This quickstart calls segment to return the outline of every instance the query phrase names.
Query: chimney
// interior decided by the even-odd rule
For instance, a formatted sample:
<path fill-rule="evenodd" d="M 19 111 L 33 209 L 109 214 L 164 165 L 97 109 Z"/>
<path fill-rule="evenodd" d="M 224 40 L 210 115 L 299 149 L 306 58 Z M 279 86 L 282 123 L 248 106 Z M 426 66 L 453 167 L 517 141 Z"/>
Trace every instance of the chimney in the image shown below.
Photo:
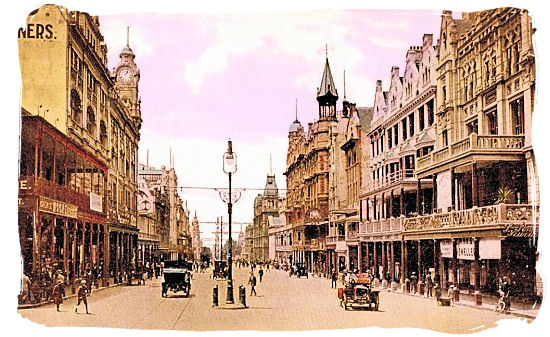
<path fill-rule="evenodd" d="M 377 80 L 376 85 L 376 92 L 381 92 L 382 90 L 382 82 L 381 80 Z"/>
<path fill-rule="evenodd" d="M 397 66 L 393 66 L 391 70 L 391 74 L 393 78 L 394 75 L 395 77 L 399 77 L 399 67 Z"/>
<path fill-rule="evenodd" d="M 429 48 L 427 47 L 433 46 L 433 34 L 424 34 L 423 37 L 423 45 L 424 49 Z"/>

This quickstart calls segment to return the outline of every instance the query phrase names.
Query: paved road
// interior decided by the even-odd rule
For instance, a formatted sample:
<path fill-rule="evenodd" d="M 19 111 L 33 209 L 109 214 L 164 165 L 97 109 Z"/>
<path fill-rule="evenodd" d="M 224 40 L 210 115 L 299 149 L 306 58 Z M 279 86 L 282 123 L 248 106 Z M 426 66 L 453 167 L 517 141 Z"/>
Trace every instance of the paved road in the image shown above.
<path fill-rule="evenodd" d="M 190 298 L 176 297 L 164 298 L 160 296 L 160 280 L 148 281 L 145 286 L 115 287 L 92 294 L 89 300 L 90 315 L 84 314 L 82 308 L 75 315 L 73 299 L 65 301 L 62 307 L 63 312 L 56 312 L 54 305 L 18 311 L 21 316 L 48 326 L 75 326 L 144 329 L 211 330 L 299 330 L 357 328 L 374 326 L 386 328 L 403 327 L 423 328 L 442 332 L 459 333 L 475 332 L 496 326 L 496 322 L 501 319 L 517 319 L 512 317 L 468 307 L 439 307 L 431 300 L 383 291 L 380 295 L 380 307 L 378 312 L 362 311 L 345 311 L 339 305 L 335 289 L 330 289 L 330 281 L 322 278 L 296 279 L 281 271 L 271 270 L 265 273 L 263 282 L 257 285 L 258 297 L 251 297 L 247 286 L 247 301 L 250 309 L 240 310 L 223 310 L 211 308 L 212 288 L 214 284 L 220 285 L 220 301 L 225 299 L 226 282 L 211 279 L 209 274 L 194 274 Z M 235 289 L 242 284 L 246 284 L 248 269 L 235 269 Z M 235 291 L 235 300 L 239 294 Z"/>

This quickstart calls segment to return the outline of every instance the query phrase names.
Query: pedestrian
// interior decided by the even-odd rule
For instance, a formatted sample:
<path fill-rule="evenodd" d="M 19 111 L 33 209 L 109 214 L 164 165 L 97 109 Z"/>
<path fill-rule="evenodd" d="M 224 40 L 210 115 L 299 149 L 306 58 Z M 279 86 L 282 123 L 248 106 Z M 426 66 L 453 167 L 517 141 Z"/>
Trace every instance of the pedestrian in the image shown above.
<path fill-rule="evenodd" d="M 20 302 L 22 303 L 26 303 L 26 302 L 31 300 L 31 291 L 30 293 L 31 285 L 31 281 L 29 277 L 24 273 L 21 280 L 21 287 Z"/>
<path fill-rule="evenodd" d="M 426 297 L 432 297 L 432 290 L 433 284 L 432 280 L 431 275 L 430 273 L 426 273 L 425 284 L 426 282 Z"/>
<path fill-rule="evenodd" d="M 414 295 L 416 293 L 417 289 L 417 283 L 418 277 L 416 276 L 416 272 L 412 272 L 411 279 L 411 291 Z"/>
<path fill-rule="evenodd" d="M 259 272 L 259 278 L 261 284 L 262 280 L 264 272 L 261 266 L 259 270 L 258 274 Z"/>
<path fill-rule="evenodd" d="M 331 288 L 337 288 L 337 279 L 338 277 L 336 272 L 334 268 L 332 269 L 331 278 Z"/>
<path fill-rule="evenodd" d="M 256 278 L 253 272 L 251 272 L 250 277 L 248 283 L 250 286 L 251 284 L 251 291 L 250 295 L 251 297 L 253 293 L 255 297 L 256 295 L 257 297 L 256 289 L 255 291 L 256 282 Z"/>
<path fill-rule="evenodd" d="M 56 308 L 57 312 L 61 311 L 59 309 L 60 305 L 63 301 L 63 296 L 65 296 L 65 291 L 63 281 L 59 280 L 58 279 L 52 291 L 52 295 L 55 305 L 56 303 Z"/>
<path fill-rule="evenodd" d="M 75 307 L 75 312 L 76 314 L 79 306 L 82 301 L 85 304 L 86 314 L 88 314 L 87 293 L 87 288 L 86 284 L 87 284 L 86 280 L 81 280 L 81 284 L 78 289 L 77 292 L 77 299 L 78 297 L 77 303 Z"/>

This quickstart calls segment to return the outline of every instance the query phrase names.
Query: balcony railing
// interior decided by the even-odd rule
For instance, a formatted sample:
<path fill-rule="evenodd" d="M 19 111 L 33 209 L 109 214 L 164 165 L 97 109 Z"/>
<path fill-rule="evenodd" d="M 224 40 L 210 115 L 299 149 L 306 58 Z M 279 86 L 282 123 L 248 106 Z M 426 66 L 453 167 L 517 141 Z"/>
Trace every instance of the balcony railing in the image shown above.
<path fill-rule="evenodd" d="M 345 240 L 345 236 L 341 235 L 336 235 L 338 236 L 327 236 L 326 239 L 326 244 L 337 244 L 335 243 L 339 241 L 343 241 Z"/>
<path fill-rule="evenodd" d="M 506 224 L 529 223 L 538 222 L 538 216 L 539 212 L 538 207 L 535 207 L 536 214 L 533 220 L 533 209 L 532 205 L 522 204 L 500 204 L 464 210 L 441 213 L 404 219 L 403 227 L 405 231 L 412 231 L 454 227 L 469 227 L 491 225 Z"/>
<path fill-rule="evenodd" d="M 403 181 L 407 178 L 414 178 L 414 169 L 405 169 L 403 170 L 399 170 L 384 176 L 380 179 L 374 181 L 370 181 L 369 188 L 371 190 L 379 189 L 397 182 Z"/>
<path fill-rule="evenodd" d="M 488 151 L 496 151 L 503 152 L 512 151 L 516 152 L 524 147 L 525 137 L 521 135 L 478 135 L 472 132 L 468 137 L 442 149 L 435 151 L 424 157 L 418 158 L 417 163 L 417 169 L 425 168 L 435 163 L 441 162 L 464 153 L 475 150 Z"/>

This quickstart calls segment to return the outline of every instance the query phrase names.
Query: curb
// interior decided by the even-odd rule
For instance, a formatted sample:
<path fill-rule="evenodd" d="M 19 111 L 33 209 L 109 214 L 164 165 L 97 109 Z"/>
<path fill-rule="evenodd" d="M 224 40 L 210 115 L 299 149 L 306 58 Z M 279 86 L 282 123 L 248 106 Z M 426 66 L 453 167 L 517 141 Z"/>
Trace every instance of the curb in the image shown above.
<path fill-rule="evenodd" d="M 482 306 L 472 305 L 462 302 L 458 301 L 460 302 L 453 302 L 453 306 L 458 306 L 467 307 L 488 311 L 493 311 L 494 313 L 494 308 L 490 308 Z M 509 310 L 509 315 L 512 315 L 517 316 L 521 318 L 536 319 L 537 315 L 533 315 L 519 312 L 513 309 Z M 423 296 L 419 296 L 414 294 L 407 293 L 395 291 L 391 291 L 386 288 L 387 289 L 381 288 L 377 288 L 381 291 L 386 291 L 394 293 L 413 297 L 422 298 L 427 300 L 434 299 L 427 297 Z"/>
<path fill-rule="evenodd" d="M 30 304 L 24 304 L 18 305 L 17 310 L 21 310 L 35 308 L 55 303 L 51 300 L 47 302 L 32 303 Z M 107 287 L 101 287 L 93 290 L 94 293 L 100 291 L 117 287 L 124 285 L 120 283 L 116 283 L 118 284 L 114 284 Z M 77 296 L 76 292 L 75 294 L 68 295 L 64 297 L 63 296 L 63 300 L 67 300 L 73 298 Z"/>

